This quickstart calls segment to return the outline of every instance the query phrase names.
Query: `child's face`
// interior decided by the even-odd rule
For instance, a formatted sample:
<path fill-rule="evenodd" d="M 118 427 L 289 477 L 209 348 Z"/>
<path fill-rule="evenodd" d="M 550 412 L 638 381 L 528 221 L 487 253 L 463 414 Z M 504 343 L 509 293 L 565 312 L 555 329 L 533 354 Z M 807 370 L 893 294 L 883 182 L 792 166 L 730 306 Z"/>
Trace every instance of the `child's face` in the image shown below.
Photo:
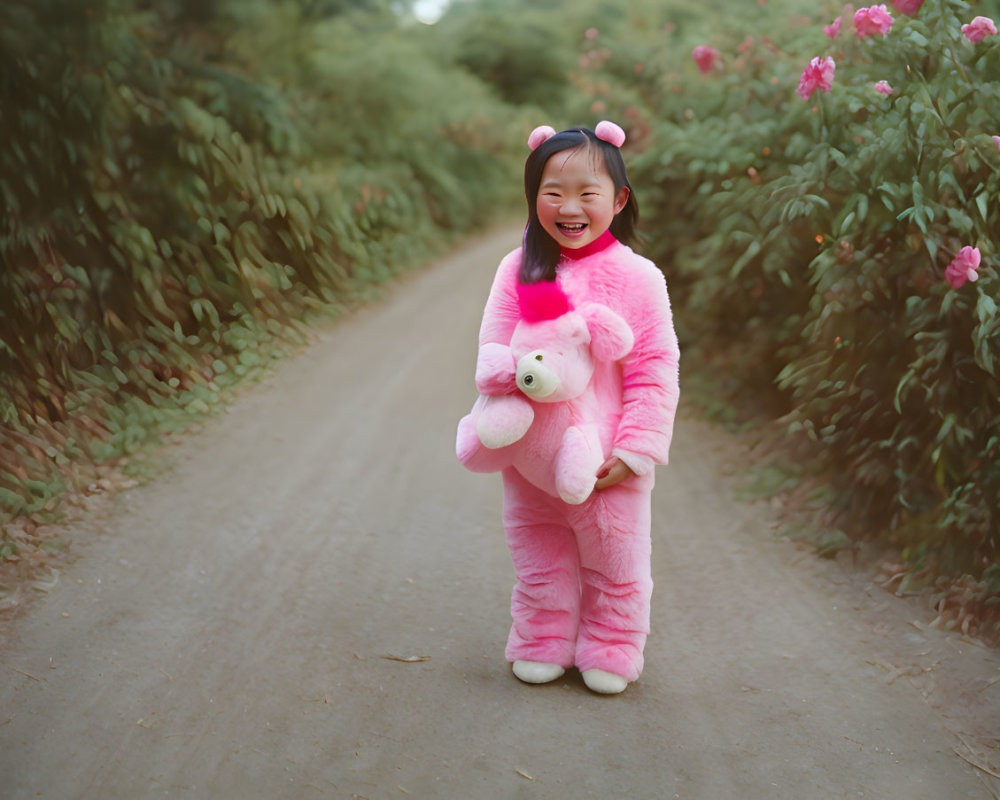
<path fill-rule="evenodd" d="M 537 216 L 543 228 L 561 247 L 576 250 L 596 240 L 609 228 L 615 216 L 625 206 L 629 191 L 626 186 L 616 193 L 613 180 L 607 172 L 599 151 L 584 146 L 556 153 L 548 159 L 544 167 L 536 201 Z"/>

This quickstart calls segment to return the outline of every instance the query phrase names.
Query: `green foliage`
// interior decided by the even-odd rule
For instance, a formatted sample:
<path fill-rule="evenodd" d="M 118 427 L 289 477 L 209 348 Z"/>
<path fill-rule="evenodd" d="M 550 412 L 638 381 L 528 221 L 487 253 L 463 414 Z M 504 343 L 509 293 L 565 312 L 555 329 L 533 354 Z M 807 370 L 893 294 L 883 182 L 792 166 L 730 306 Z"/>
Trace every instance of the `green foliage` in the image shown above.
<path fill-rule="evenodd" d="M 820 30 L 832 17 L 778 30 L 787 42 L 756 36 L 710 41 L 724 54 L 724 66 L 710 76 L 697 75 L 690 64 L 661 65 L 653 76 L 643 73 L 642 114 L 651 116 L 655 144 L 636 160 L 632 178 L 641 187 L 656 256 L 669 275 L 689 357 L 715 363 L 711 354 L 723 350 L 742 394 L 769 396 L 792 436 L 810 443 L 809 458 L 829 474 L 836 503 L 850 531 L 889 532 L 900 542 L 923 542 L 922 554 L 944 572 L 979 575 L 1000 556 L 1000 458 L 998 265 L 1000 154 L 991 136 L 1000 134 L 1000 40 L 995 37 L 973 45 L 963 38 L 960 25 L 989 10 L 950 0 L 928 0 L 915 19 L 898 15 L 888 37 L 856 38 L 847 18 L 840 38 L 830 42 Z M 794 93 L 801 70 L 816 56 L 833 55 L 838 66 L 831 93 L 816 92 L 807 103 Z M 953 290 L 943 278 L 948 263 L 965 244 L 981 248 L 979 281 Z M 888 98 L 872 88 L 881 79 L 895 90 Z"/>
<path fill-rule="evenodd" d="M 536 104 L 551 112 L 560 105 L 559 98 L 565 94 L 566 76 L 571 65 L 571 45 L 567 30 L 552 26 L 553 8 L 540 10 L 531 3 L 507 2 L 485 2 L 460 8 L 442 23 L 453 61 L 494 89 L 500 98 L 512 104 Z"/>
<path fill-rule="evenodd" d="M 628 129 L 627 156 L 643 213 L 644 248 L 668 273 L 688 375 L 726 419 L 734 407 L 779 418 L 789 451 L 808 467 L 794 481 L 821 487 L 822 501 L 840 514 L 819 549 L 832 555 L 848 545 L 847 535 L 882 534 L 910 560 L 913 584 L 969 573 L 960 597 L 944 592 L 942 603 L 984 604 L 995 595 L 1000 528 L 998 247 L 1000 178 L 1000 36 L 972 45 L 959 31 L 976 14 L 1000 18 L 998 1 L 927 0 L 913 19 L 897 13 L 889 36 L 858 39 L 847 16 L 835 41 L 821 31 L 842 10 L 831 4 L 821 18 L 792 0 L 706 5 L 695 0 L 455 1 L 449 16 L 431 28 L 407 21 L 398 2 L 324 0 L 44 0 L 11 0 L 0 12 L 0 375 L 0 503 L 9 515 L 45 508 L 80 479 L 79 463 L 133 452 L 151 433 L 213 408 L 227 387 L 276 358 L 308 312 L 350 305 L 368 283 L 386 280 L 431 251 L 441 236 L 470 230 L 517 201 L 525 134 L 538 123 L 563 127 L 615 118 Z M 794 91 L 810 58 L 830 55 L 838 65 L 832 89 L 802 100 Z M 963 245 L 981 249 L 980 280 L 952 289 L 943 272 Z M 718 48 L 723 61 L 710 75 L 699 74 L 689 54 L 700 43 Z M 756 492 L 784 478 L 770 470 Z M 895 89 L 888 98 L 873 89 L 883 79 Z"/>
<path fill-rule="evenodd" d="M 372 13 L 348 12 L 335 3 L 109 2 L 25 1 L 0 4 L 0 199 L 0 375 L 0 520 L 45 509 L 77 482 L 80 460 L 107 461 L 132 452 L 179 417 L 208 413 L 229 385 L 258 371 L 300 337 L 303 316 L 355 303 L 367 284 L 386 280 L 509 203 L 511 182 L 498 179 L 510 154 L 510 115 L 477 80 L 450 81 L 441 62 L 403 35 L 401 21 L 374 2 Z"/>

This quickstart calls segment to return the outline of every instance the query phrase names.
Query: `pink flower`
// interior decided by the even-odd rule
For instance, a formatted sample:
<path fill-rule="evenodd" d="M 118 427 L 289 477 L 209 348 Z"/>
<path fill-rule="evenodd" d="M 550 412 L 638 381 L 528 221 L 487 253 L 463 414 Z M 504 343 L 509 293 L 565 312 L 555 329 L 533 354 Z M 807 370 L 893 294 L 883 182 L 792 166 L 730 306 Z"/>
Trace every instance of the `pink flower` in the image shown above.
<path fill-rule="evenodd" d="M 915 16 L 923 4 L 924 0 L 893 0 L 893 8 L 897 11 L 908 16 Z"/>
<path fill-rule="evenodd" d="M 974 44 L 989 36 L 997 35 L 997 28 L 993 21 L 987 17 L 977 16 L 969 24 L 963 25 L 961 29 L 963 34 Z"/>
<path fill-rule="evenodd" d="M 831 25 L 824 26 L 823 30 L 825 35 L 832 40 L 836 38 L 841 33 L 842 17 L 838 16 Z"/>
<path fill-rule="evenodd" d="M 599 33 L 597 29 L 593 27 L 589 27 L 585 32 L 585 36 L 587 40 L 593 41 L 598 37 Z"/>
<path fill-rule="evenodd" d="M 945 278 L 954 289 L 958 289 L 967 281 L 976 281 L 978 277 L 977 271 L 981 260 L 980 249 L 964 245 L 946 269 Z"/>
<path fill-rule="evenodd" d="M 721 64 L 721 57 L 719 53 L 715 48 L 704 45 L 693 48 L 692 57 L 701 73 L 706 74 L 710 73 L 717 64 Z"/>
<path fill-rule="evenodd" d="M 827 93 L 831 90 L 835 69 L 835 62 L 831 57 L 827 57 L 821 61 L 819 57 L 814 57 L 801 75 L 800 81 L 797 92 L 802 99 L 808 100 L 817 88 Z"/>
<path fill-rule="evenodd" d="M 857 36 L 864 37 L 879 34 L 884 36 L 888 34 L 894 21 L 885 5 L 883 4 L 860 9 L 854 14 L 854 23 Z"/>
<path fill-rule="evenodd" d="M 1000 136 L 995 136 L 991 137 L 998 150 L 999 153 L 1000 151 Z"/>
<path fill-rule="evenodd" d="M 874 84 L 874 88 L 876 92 L 886 95 L 891 95 L 894 91 L 890 85 L 885 80 L 881 80 Z"/>

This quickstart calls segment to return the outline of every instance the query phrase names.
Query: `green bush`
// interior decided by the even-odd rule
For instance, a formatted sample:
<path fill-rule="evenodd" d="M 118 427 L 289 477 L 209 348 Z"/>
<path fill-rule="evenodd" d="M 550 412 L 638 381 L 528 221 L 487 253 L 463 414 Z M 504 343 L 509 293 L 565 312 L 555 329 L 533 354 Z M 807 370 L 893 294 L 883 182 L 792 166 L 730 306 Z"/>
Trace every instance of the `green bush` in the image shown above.
<path fill-rule="evenodd" d="M 675 64 L 671 74 L 654 75 L 643 99 L 647 107 L 661 109 L 653 147 L 638 159 L 633 180 L 642 187 L 658 260 L 668 271 L 689 353 L 711 366 L 723 350 L 733 392 L 769 396 L 776 413 L 783 413 L 791 443 L 802 440 L 833 486 L 831 499 L 856 533 L 889 532 L 918 567 L 979 577 L 1000 556 L 1000 400 L 997 296 L 1000 154 L 992 136 L 1000 133 L 1000 36 L 973 45 L 962 36 L 961 25 L 990 10 L 951 0 L 928 0 L 914 19 L 897 14 L 889 35 L 859 38 L 845 18 L 842 33 L 831 42 L 821 30 L 833 17 L 785 28 L 782 43 L 760 36 L 712 43 L 727 56 L 712 75 L 698 75 L 691 64 Z M 832 89 L 803 100 L 795 92 L 800 73 L 814 55 L 837 61 Z M 982 257 L 978 281 L 954 289 L 945 281 L 945 268 L 963 246 L 979 247 Z M 883 79 L 894 89 L 888 97 L 873 89 Z"/>
<path fill-rule="evenodd" d="M 499 177 L 510 154 L 511 115 L 477 80 L 448 81 L 445 62 L 413 44 L 391 12 L 343 13 L 337 4 L 272 3 L 102 2 L 17 0 L 0 5 L 0 199 L 0 375 L 0 521 L 53 506 L 57 498 L 80 480 L 81 464 L 131 454 L 159 428 L 212 407 L 228 384 L 256 371 L 297 338 L 302 315 L 353 304 L 371 282 L 385 281 L 506 206 L 515 194 Z"/>

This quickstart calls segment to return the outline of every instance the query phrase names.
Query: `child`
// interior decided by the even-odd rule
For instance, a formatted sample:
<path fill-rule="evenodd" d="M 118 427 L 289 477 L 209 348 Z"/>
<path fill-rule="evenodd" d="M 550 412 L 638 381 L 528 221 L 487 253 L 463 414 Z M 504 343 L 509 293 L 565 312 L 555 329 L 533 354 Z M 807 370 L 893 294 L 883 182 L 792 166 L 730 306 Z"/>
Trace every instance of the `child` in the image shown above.
<path fill-rule="evenodd" d="M 517 391 L 511 362 L 484 355 L 509 342 L 520 317 L 517 285 L 554 281 L 573 307 L 598 301 L 625 319 L 634 334 L 634 347 L 620 362 L 598 364 L 592 380 L 603 404 L 601 440 L 606 460 L 594 477 L 594 493 L 581 505 L 571 505 L 531 484 L 514 467 L 503 470 L 503 523 L 516 574 L 511 606 L 513 621 L 505 654 L 517 678 L 528 683 L 545 683 L 559 678 L 568 667 L 577 666 L 591 691 L 618 694 L 641 675 L 652 585 L 650 570 L 650 510 L 655 464 L 666 464 L 678 396 L 678 350 L 664 277 L 656 266 L 628 248 L 638 214 L 620 150 L 626 136 L 620 127 L 604 120 L 594 130 L 578 128 L 557 133 L 547 125 L 532 131 L 524 177 L 529 216 L 523 244 L 500 263 L 485 309 L 480 332 L 476 384 L 482 395 L 502 395 Z"/>

